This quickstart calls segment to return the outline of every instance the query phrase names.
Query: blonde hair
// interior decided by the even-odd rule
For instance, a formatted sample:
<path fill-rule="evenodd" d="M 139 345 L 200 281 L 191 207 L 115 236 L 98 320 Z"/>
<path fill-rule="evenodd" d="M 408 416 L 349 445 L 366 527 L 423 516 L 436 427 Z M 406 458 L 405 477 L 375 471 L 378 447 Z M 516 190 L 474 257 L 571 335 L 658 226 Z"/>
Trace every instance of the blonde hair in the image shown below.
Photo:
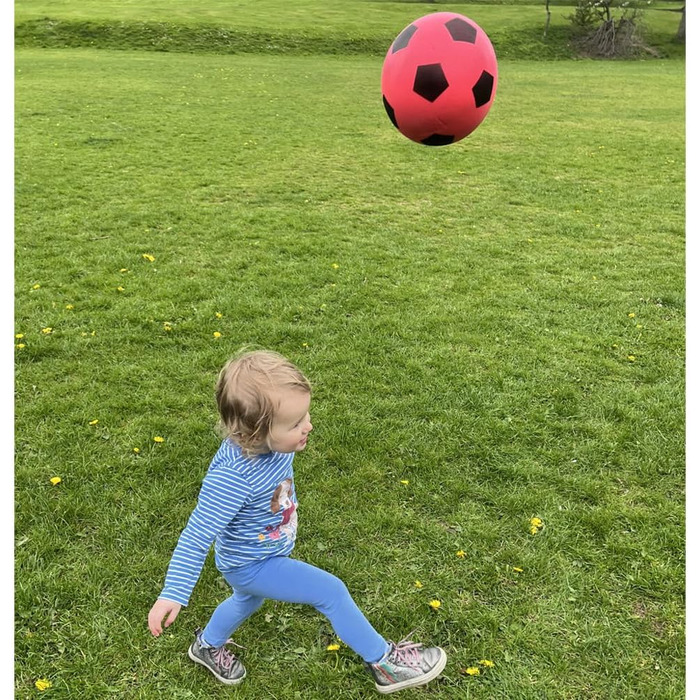
<path fill-rule="evenodd" d="M 220 372 L 216 385 L 216 398 L 220 419 L 219 426 L 223 436 L 238 444 L 247 455 L 261 454 L 269 451 L 268 439 L 275 413 L 278 408 L 274 394 L 284 389 L 293 389 L 311 393 L 310 383 L 299 369 L 281 354 L 267 350 L 242 352 L 227 362 Z"/>

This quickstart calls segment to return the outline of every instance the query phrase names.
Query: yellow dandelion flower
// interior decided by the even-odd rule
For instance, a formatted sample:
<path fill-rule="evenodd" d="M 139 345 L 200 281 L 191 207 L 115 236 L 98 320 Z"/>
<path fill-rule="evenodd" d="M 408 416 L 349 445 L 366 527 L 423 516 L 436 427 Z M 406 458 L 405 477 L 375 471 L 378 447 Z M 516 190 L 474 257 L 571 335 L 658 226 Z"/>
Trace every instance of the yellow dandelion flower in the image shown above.
<path fill-rule="evenodd" d="M 310 347 L 309 346 L 308 342 L 304 342 L 303 344 L 302 342 L 302 347 L 306 348 Z"/>
<path fill-rule="evenodd" d="M 95 419 L 89 422 L 90 427 L 91 426 L 97 425 L 99 421 L 99 419 Z"/>
<path fill-rule="evenodd" d="M 632 355 L 630 355 L 626 358 L 631 362 L 635 362 L 636 360 L 636 356 Z"/>
<path fill-rule="evenodd" d="M 165 331 L 172 331 L 172 327 L 169 322 L 164 322 L 163 327 Z"/>
<path fill-rule="evenodd" d="M 123 287 L 121 286 L 119 286 L 115 289 L 120 292 L 121 292 L 125 291 Z"/>
<path fill-rule="evenodd" d="M 219 332 L 217 331 L 213 333 L 213 337 L 218 339 L 218 338 L 222 337 L 222 334 Z"/>
<path fill-rule="evenodd" d="M 19 343 L 21 344 L 17 344 L 16 347 L 18 349 L 22 349 L 26 347 L 27 346 L 23 343 Z"/>
<path fill-rule="evenodd" d="M 34 290 L 40 289 L 41 285 L 39 284 L 34 284 L 32 287 L 33 291 Z"/>
<path fill-rule="evenodd" d="M 478 662 L 482 665 L 489 668 L 494 667 L 494 662 L 490 660 L 483 659 Z"/>
<path fill-rule="evenodd" d="M 151 263 L 155 261 L 155 257 L 152 255 L 145 253 L 142 255 L 143 259 L 144 259 Z"/>
<path fill-rule="evenodd" d="M 326 649 L 328 650 L 326 651 L 337 651 L 340 649 L 340 645 L 336 643 L 332 643 L 334 644 L 329 644 Z"/>
<path fill-rule="evenodd" d="M 121 268 L 120 271 L 122 273 L 128 272 L 128 269 L 126 268 Z"/>
<path fill-rule="evenodd" d="M 165 440 L 163 437 L 159 436 L 155 436 L 153 439 L 153 441 L 160 444 L 165 442 Z"/>
<path fill-rule="evenodd" d="M 464 673 L 471 676 L 477 676 L 481 673 L 479 668 L 477 667 L 469 667 L 464 670 Z"/>
<path fill-rule="evenodd" d="M 16 340 L 17 339 L 21 339 L 24 338 L 24 334 L 23 333 L 19 333 L 15 335 Z"/>
<path fill-rule="evenodd" d="M 401 480 L 400 483 L 404 485 L 408 485 L 409 484 L 409 480 Z"/>
<path fill-rule="evenodd" d="M 42 333 L 47 335 L 52 333 L 53 332 L 53 328 L 51 327 L 46 327 L 41 330 Z"/>
<path fill-rule="evenodd" d="M 140 452 L 140 448 L 134 446 L 133 451 L 135 454 L 139 454 Z"/>
<path fill-rule="evenodd" d="M 335 263 L 332 263 L 331 267 L 334 269 L 338 269 L 339 268 L 339 264 Z"/>
<path fill-rule="evenodd" d="M 416 580 L 414 584 L 416 588 L 420 589 L 421 588 L 423 587 L 422 581 Z"/>
<path fill-rule="evenodd" d="M 519 567 L 513 567 L 513 571 L 518 573 L 522 573 L 523 571 L 523 569 Z"/>
<path fill-rule="evenodd" d="M 44 679 L 38 679 L 35 683 L 35 687 L 40 691 L 44 691 L 52 687 L 51 681 Z"/>
<path fill-rule="evenodd" d="M 60 484 L 62 480 L 60 477 L 56 476 L 50 479 L 51 484 L 54 485 L 54 486 Z"/>
<path fill-rule="evenodd" d="M 434 610 L 440 609 L 441 605 L 441 601 L 436 599 L 434 599 L 429 602 L 429 606 Z"/>
<path fill-rule="evenodd" d="M 628 312 L 628 317 L 631 318 L 635 318 L 636 314 L 634 312 L 630 312 L 629 314 Z"/>
<path fill-rule="evenodd" d="M 456 556 L 459 558 L 465 558 L 466 555 L 464 551 L 462 550 L 460 550 L 456 552 Z"/>
<path fill-rule="evenodd" d="M 66 310 L 72 310 L 74 309 L 74 305 L 72 304 L 67 304 L 65 307 Z"/>
<path fill-rule="evenodd" d="M 216 312 L 215 315 L 217 319 L 219 319 L 223 318 L 223 314 L 220 312 Z"/>
<path fill-rule="evenodd" d="M 538 533 L 538 531 L 542 528 L 544 524 L 542 520 L 538 517 L 534 517 L 530 519 L 530 534 L 534 535 Z"/>

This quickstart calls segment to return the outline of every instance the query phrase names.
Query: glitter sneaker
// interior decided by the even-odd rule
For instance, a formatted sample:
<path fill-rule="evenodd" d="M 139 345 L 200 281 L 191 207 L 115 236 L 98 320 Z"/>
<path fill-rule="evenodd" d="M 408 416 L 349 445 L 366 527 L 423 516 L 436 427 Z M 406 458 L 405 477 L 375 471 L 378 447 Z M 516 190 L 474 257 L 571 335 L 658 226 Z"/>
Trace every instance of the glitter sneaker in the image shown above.
<path fill-rule="evenodd" d="M 240 683 L 244 678 L 246 674 L 245 668 L 235 655 L 226 649 L 225 644 L 219 647 L 207 647 L 202 645 L 202 630 L 198 628 L 195 632 L 195 640 L 191 645 L 188 651 L 188 655 L 193 661 L 206 667 L 221 682 L 228 685 L 234 685 Z M 232 641 L 227 639 L 227 643 Z"/>
<path fill-rule="evenodd" d="M 390 651 L 382 660 L 373 664 L 365 664 L 375 679 L 375 687 L 379 693 L 386 694 L 425 684 L 438 676 L 446 665 L 447 655 L 441 648 L 437 647 L 424 648 L 423 645 L 405 639 L 396 644 L 390 641 Z"/>

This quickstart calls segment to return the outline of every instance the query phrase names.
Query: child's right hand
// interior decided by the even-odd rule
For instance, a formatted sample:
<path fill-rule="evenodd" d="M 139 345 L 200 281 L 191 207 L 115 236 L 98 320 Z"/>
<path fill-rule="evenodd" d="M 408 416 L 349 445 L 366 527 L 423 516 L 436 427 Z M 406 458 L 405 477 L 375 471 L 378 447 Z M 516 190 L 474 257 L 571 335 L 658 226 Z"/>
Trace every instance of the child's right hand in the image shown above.
<path fill-rule="evenodd" d="M 151 633 L 156 637 L 160 635 L 162 631 L 162 623 L 165 616 L 164 626 L 168 627 L 174 622 L 181 609 L 182 605 L 173 601 L 162 599 L 158 599 L 150 610 L 148 617 L 148 623 Z"/>

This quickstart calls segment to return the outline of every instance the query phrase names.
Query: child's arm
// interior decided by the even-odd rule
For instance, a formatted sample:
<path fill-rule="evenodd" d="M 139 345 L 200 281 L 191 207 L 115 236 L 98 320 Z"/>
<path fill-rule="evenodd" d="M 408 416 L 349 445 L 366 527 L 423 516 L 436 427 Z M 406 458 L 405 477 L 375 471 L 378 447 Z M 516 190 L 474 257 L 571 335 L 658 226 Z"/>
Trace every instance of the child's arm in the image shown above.
<path fill-rule="evenodd" d="M 197 504 L 181 534 L 171 559 L 166 576 L 164 588 L 149 614 L 149 628 L 156 637 L 162 631 L 161 622 L 166 614 L 168 615 L 165 626 L 172 624 L 183 605 L 187 605 L 193 589 L 200 575 L 209 550 L 217 534 L 223 530 L 236 516 L 251 495 L 251 487 L 245 479 L 234 472 L 218 472 L 214 474 L 208 473 L 204 480 Z"/>

